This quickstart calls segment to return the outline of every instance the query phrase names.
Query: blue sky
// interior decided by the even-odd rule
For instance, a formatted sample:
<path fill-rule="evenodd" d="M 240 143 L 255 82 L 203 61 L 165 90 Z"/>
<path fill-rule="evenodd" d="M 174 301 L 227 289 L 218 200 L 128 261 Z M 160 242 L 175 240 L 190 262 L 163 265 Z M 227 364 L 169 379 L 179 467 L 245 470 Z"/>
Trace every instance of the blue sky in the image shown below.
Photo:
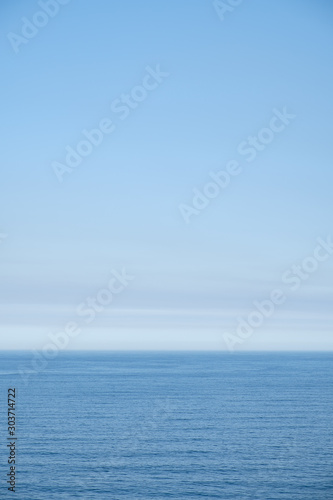
<path fill-rule="evenodd" d="M 329 1 L 245 0 L 220 19 L 212 1 L 116 1 L 80 2 L 72 0 L 60 7 L 53 18 L 35 16 L 43 8 L 36 1 L 1 2 L 1 21 L 2 168 L 0 233 L 8 234 L 0 243 L 2 323 L 0 348 L 42 349 L 50 332 L 61 331 L 68 320 L 77 320 L 77 306 L 106 286 L 112 269 L 126 269 L 135 279 L 68 345 L 72 349 L 226 349 L 224 332 L 236 333 L 239 316 L 246 317 L 254 309 L 253 302 L 266 299 L 274 289 L 283 287 L 287 300 L 245 341 L 235 346 L 240 349 L 331 349 L 333 255 L 323 261 L 295 292 L 280 280 L 284 272 L 313 254 L 318 238 L 327 238 L 332 232 L 332 79 L 333 8 Z M 231 159 L 237 161 L 242 171 L 186 224 L 178 206 L 191 204 L 195 187 L 201 192 L 210 180 L 209 173 L 224 170 Z M 115 127 L 71 173 L 64 174 L 60 183 L 52 166 L 54 162 L 65 163 L 66 147 L 75 148 L 85 138 L 81 131 L 94 129 L 107 117 Z M 249 163 L 239 151 L 239 145 L 269 126 L 275 110 L 285 109 L 295 117 Z M 123 119 L 110 108 L 113 102 L 142 84 L 148 68 L 169 74 Z M 17 44 L 9 33 L 22 36 L 23 19 L 47 21 L 31 38 Z"/>

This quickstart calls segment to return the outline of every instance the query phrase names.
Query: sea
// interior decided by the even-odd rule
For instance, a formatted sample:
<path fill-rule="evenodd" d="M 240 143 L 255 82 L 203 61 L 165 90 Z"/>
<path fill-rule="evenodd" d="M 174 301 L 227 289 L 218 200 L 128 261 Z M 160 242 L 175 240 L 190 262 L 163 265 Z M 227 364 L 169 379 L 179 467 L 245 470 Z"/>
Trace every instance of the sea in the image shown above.
<path fill-rule="evenodd" d="M 333 353 L 291 353 L 131 352 L 63 352 L 46 362 L 29 352 L 0 352 L 0 498 L 23 500 L 65 500 L 73 499 L 96 500 L 187 500 L 205 499 L 270 500 L 333 500 Z M 15 390 L 15 441 L 8 434 L 8 389 Z M 15 454 L 15 478 L 8 463 L 11 445 Z M 10 472 L 15 485 L 15 492 L 7 489 Z"/>

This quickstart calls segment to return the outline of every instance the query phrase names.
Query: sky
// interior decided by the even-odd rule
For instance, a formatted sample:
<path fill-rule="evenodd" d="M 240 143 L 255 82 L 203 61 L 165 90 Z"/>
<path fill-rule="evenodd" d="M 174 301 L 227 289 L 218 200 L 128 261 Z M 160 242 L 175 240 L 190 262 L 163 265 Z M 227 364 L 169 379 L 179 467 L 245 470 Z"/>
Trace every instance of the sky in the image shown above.
<path fill-rule="evenodd" d="M 2 0 L 0 24 L 2 154 L 0 230 L 1 302 L 0 349 L 23 349 L 47 352 L 51 337 L 60 349 L 209 350 L 333 350 L 332 334 L 333 252 L 330 243 L 332 232 L 332 87 L 333 5 L 327 0 L 254 0 L 215 2 L 209 0 L 129 1 Z M 76 334 L 70 334 L 68 323 L 76 323 Z"/>

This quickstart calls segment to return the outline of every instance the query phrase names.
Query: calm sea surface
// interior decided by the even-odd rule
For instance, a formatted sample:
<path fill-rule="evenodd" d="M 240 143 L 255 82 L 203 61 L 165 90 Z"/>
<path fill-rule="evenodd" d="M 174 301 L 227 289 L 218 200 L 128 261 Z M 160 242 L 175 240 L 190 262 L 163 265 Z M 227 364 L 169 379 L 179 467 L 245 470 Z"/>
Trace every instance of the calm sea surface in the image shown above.
<path fill-rule="evenodd" d="M 32 354 L 0 353 L 0 497 L 22 500 L 85 499 L 129 500 L 144 499 L 164 500 L 169 499 L 330 500 L 333 496 L 333 354 L 305 353 L 272 354 L 264 353 L 238 354 L 174 353 L 64 353 L 49 362 L 45 370 L 27 377 L 23 373 L 31 367 Z M 7 440 L 7 393 L 9 386 L 17 389 L 16 493 L 7 492 L 8 455 Z"/>

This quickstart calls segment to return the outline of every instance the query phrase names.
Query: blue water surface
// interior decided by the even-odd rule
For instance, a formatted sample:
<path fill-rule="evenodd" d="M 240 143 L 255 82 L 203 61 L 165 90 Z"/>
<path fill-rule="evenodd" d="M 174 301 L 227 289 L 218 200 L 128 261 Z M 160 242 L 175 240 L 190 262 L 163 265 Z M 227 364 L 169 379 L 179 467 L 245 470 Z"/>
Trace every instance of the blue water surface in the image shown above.
<path fill-rule="evenodd" d="M 133 500 L 199 499 L 304 500 L 333 500 L 333 353 L 89 353 L 61 353 L 45 366 L 30 353 L 2 352 L 0 356 L 0 497 L 24 500 L 82 499 Z M 9 386 L 17 389 L 16 494 L 7 490 L 8 457 L 7 438 L 7 393 Z"/>

